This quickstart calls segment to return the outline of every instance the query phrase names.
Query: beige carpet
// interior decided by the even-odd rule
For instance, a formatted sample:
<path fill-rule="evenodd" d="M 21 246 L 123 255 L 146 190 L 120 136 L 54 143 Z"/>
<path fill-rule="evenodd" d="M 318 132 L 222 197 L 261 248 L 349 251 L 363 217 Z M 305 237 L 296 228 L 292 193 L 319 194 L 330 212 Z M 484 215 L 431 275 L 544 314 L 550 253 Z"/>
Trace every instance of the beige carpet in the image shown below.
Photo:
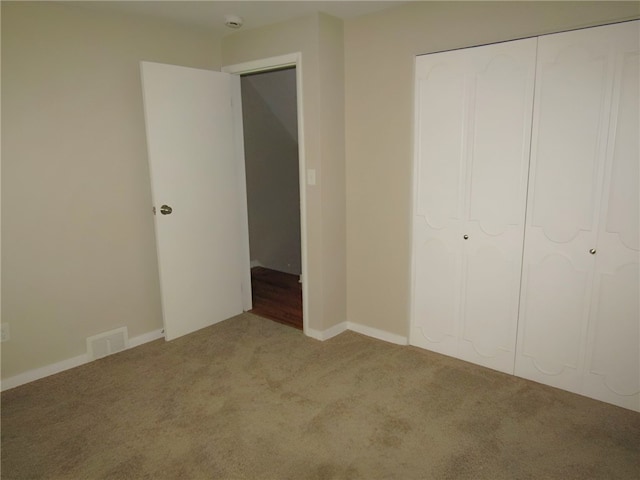
<path fill-rule="evenodd" d="M 640 475 L 640 414 L 414 348 L 392 345 L 350 332 L 323 343 L 304 337 L 300 331 L 249 314 L 245 314 L 172 342 L 156 341 L 102 360 L 2 393 L 2 479 L 402 479 L 638 479 Z"/>

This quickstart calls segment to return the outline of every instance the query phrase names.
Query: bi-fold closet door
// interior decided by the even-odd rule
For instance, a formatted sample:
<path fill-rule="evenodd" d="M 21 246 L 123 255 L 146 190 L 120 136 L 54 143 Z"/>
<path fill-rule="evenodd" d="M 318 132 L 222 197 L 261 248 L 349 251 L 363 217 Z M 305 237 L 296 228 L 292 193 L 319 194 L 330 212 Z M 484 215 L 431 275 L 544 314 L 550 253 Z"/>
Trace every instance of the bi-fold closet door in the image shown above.
<path fill-rule="evenodd" d="M 639 80 L 638 73 L 640 22 L 637 21 L 418 57 L 416 63 L 415 171 L 413 225 L 413 277 L 410 340 L 411 344 L 640 411 L 640 321 L 638 307 L 639 202 L 638 183 Z"/>
<path fill-rule="evenodd" d="M 535 68 L 536 38 L 517 41 L 423 56 L 416 60 L 416 116 L 413 231 L 413 292 L 410 340 L 411 344 L 513 374 L 521 265 Z"/>
<path fill-rule="evenodd" d="M 538 46 L 536 86 L 520 315 L 515 373 L 519 376 L 640 411 L 640 393 L 639 228 L 640 100 L 639 96 L 640 22 L 636 21 L 540 37 Z"/>

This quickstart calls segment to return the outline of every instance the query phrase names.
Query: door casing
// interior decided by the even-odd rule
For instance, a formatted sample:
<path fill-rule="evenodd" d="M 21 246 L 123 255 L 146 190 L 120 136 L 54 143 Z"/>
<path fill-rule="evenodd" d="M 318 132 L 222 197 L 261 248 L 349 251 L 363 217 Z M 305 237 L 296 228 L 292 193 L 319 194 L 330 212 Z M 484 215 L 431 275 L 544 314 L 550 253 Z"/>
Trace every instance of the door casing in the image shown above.
<path fill-rule="evenodd" d="M 301 243 L 301 261 L 303 312 L 303 332 L 307 334 L 310 322 L 309 313 L 309 287 L 307 237 L 306 180 L 306 166 L 305 155 L 303 101 L 302 66 L 302 56 L 300 52 L 267 58 L 223 67 L 221 71 L 236 76 L 232 84 L 232 97 L 236 132 L 242 132 L 242 103 L 240 83 L 240 75 L 268 71 L 288 67 L 295 67 L 296 73 L 297 116 L 299 173 Z M 236 135 L 236 156 L 241 177 L 240 194 L 242 198 L 241 215 L 242 226 L 243 248 L 248 248 L 249 237 L 245 163 L 244 152 L 243 135 Z M 243 307 L 245 311 L 252 309 L 251 290 L 250 265 L 243 265 Z"/>

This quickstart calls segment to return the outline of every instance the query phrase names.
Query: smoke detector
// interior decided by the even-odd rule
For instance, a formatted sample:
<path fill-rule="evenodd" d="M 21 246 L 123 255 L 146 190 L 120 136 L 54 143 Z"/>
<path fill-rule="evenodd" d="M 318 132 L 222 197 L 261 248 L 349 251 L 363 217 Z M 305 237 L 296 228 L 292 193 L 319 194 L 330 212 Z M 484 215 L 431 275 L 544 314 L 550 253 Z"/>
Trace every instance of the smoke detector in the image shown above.
<path fill-rule="evenodd" d="M 241 27 L 243 23 L 243 19 L 240 17 L 236 15 L 225 15 L 225 25 L 228 27 L 233 29 L 237 29 Z"/>

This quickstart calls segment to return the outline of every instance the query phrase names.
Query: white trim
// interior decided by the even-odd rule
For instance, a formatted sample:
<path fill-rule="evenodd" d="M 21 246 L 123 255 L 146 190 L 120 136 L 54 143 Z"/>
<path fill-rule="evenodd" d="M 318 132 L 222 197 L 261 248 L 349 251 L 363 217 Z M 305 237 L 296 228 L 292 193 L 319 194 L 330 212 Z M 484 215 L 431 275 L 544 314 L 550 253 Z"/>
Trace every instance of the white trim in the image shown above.
<path fill-rule="evenodd" d="M 301 58 L 301 53 L 297 52 L 298 53 L 287 54 L 279 56 L 256 60 L 233 65 L 224 66 L 221 71 L 226 73 L 238 75 L 270 70 L 292 66 L 298 66 Z"/>
<path fill-rule="evenodd" d="M 43 378 L 89 363 L 92 361 L 86 353 L 81 355 L 25 372 L 0 381 L 0 391 L 5 391 L 36 380 Z M 164 337 L 163 330 L 160 329 L 129 339 L 129 348 L 133 348 L 148 342 L 156 340 Z"/>
<path fill-rule="evenodd" d="M 317 340 L 324 341 L 328 340 L 348 330 L 373 338 L 398 345 L 408 345 L 408 337 L 399 335 L 360 324 L 351 322 L 343 322 L 323 331 L 312 329 L 305 330 L 306 335 Z"/>
<path fill-rule="evenodd" d="M 420 121 L 419 110 L 419 106 L 418 81 L 416 73 L 417 69 L 417 56 L 414 56 L 412 65 L 413 91 L 414 99 L 412 103 L 413 113 L 412 111 L 413 123 L 411 131 L 412 160 L 411 202 L 408 210 L 410 230 L 408 277 L 409 283 L 408 310 L 409 314 L 406 320 L 406 324 L 408 335 L 408 344 L 415 340 L 415 336 L 412 332 L 415 315 L 414 312 L 416 265 L 416 259 L 415 250 L 416 246 L 415 235 L 415 220 L 414 216 L 417 202 L 419 171 L 418 173 L 419 136 L 417 133 Z"/>
<path fill-rule="evenodd" d="M 352 322 L 342 322 L 326 330 L 322 331 L 309 328 L 305 329 L 305 335 L 320 341 L 326 341 L 348 330 L 384 341 L 400 345 L 408 345 L 407 337 L 402 336 Z M 0 391 L 5 391 L 27 383 L 77 367 L 90 362 L 87 354 L 83 354 L 78 356 L 16 375 L 0 381 Z M 129 349 L 137 347 L 143 344 L 163 338 L 164 336 L 162 328 L 129 339 Z"/>
<path fill-rule="evenodd" d="M 149 342 L 164 338 L 164 334 L 163 329 L 158 329 L 129 339 L 129 348 L 133 348 Z"/>
<path fill-rule="evenodd" d="M 396 344 L 401 345 L 408 345 L 408 341 L 407 337 L 395 334 L 385 331 L 363 325 L 351 322 L 347 322 L 347 328 L 352 331 L 374 338 L 387 342 Z"/>
<path fill-rule="evenodd" d="M 89 362 L 87 353 L 78 356 L 52 364 L 25 372 L 3 380 L 0 383 L 0 390 L 3 391 L 52 375 L 56 374 L 69 369 L 85 364 Z"/>
<path fill-rule="evenodd" d="M 334 337 L 348 330 L 348 322 L 343 322 L 323 331 L 321 331 L 309 328 L 305 329 L 305 335 L 306 335 L 317 340 L 324 341 Z"/>
<path fill-rule="evenodd" d="M 244 312 L 253 309 L 252 299 L 251 276 L 251 267 L 249 237 L 249 229 L 246 170 L 244 143 L 241 86 L 240 77 L 236 75 L 230 75 L 231 84 L 232 107 L 234 124 L 235 158 L 238 177 L 237 179 L 240 198 L 240 219 L 241 265 L 242 270 L 241 275 L 242 307 Z"/>
<path fill-rule="evenodd" d="M 309 336 L 315 338 L 326 333 L 310 329 L 309 296 L 308 254 L 307 243 L 307 226 L 306 167 L 303 99 L 303 79 L 302 56 L 300 52 L 288 54 L 232 65 L 224 66 L 220 71 L 231 74 L 236 75 L 272 70 L 285 67 L 296 67 L 296 73 L 297 113 L 298 129 L 299 187 L 300 195 L 301 255 L 301 275 L 304 280 L 302 284 L 303 310 L 303 332 Z M 233 102 L 241 103 L 241 97 L 237 91 Z"/>

